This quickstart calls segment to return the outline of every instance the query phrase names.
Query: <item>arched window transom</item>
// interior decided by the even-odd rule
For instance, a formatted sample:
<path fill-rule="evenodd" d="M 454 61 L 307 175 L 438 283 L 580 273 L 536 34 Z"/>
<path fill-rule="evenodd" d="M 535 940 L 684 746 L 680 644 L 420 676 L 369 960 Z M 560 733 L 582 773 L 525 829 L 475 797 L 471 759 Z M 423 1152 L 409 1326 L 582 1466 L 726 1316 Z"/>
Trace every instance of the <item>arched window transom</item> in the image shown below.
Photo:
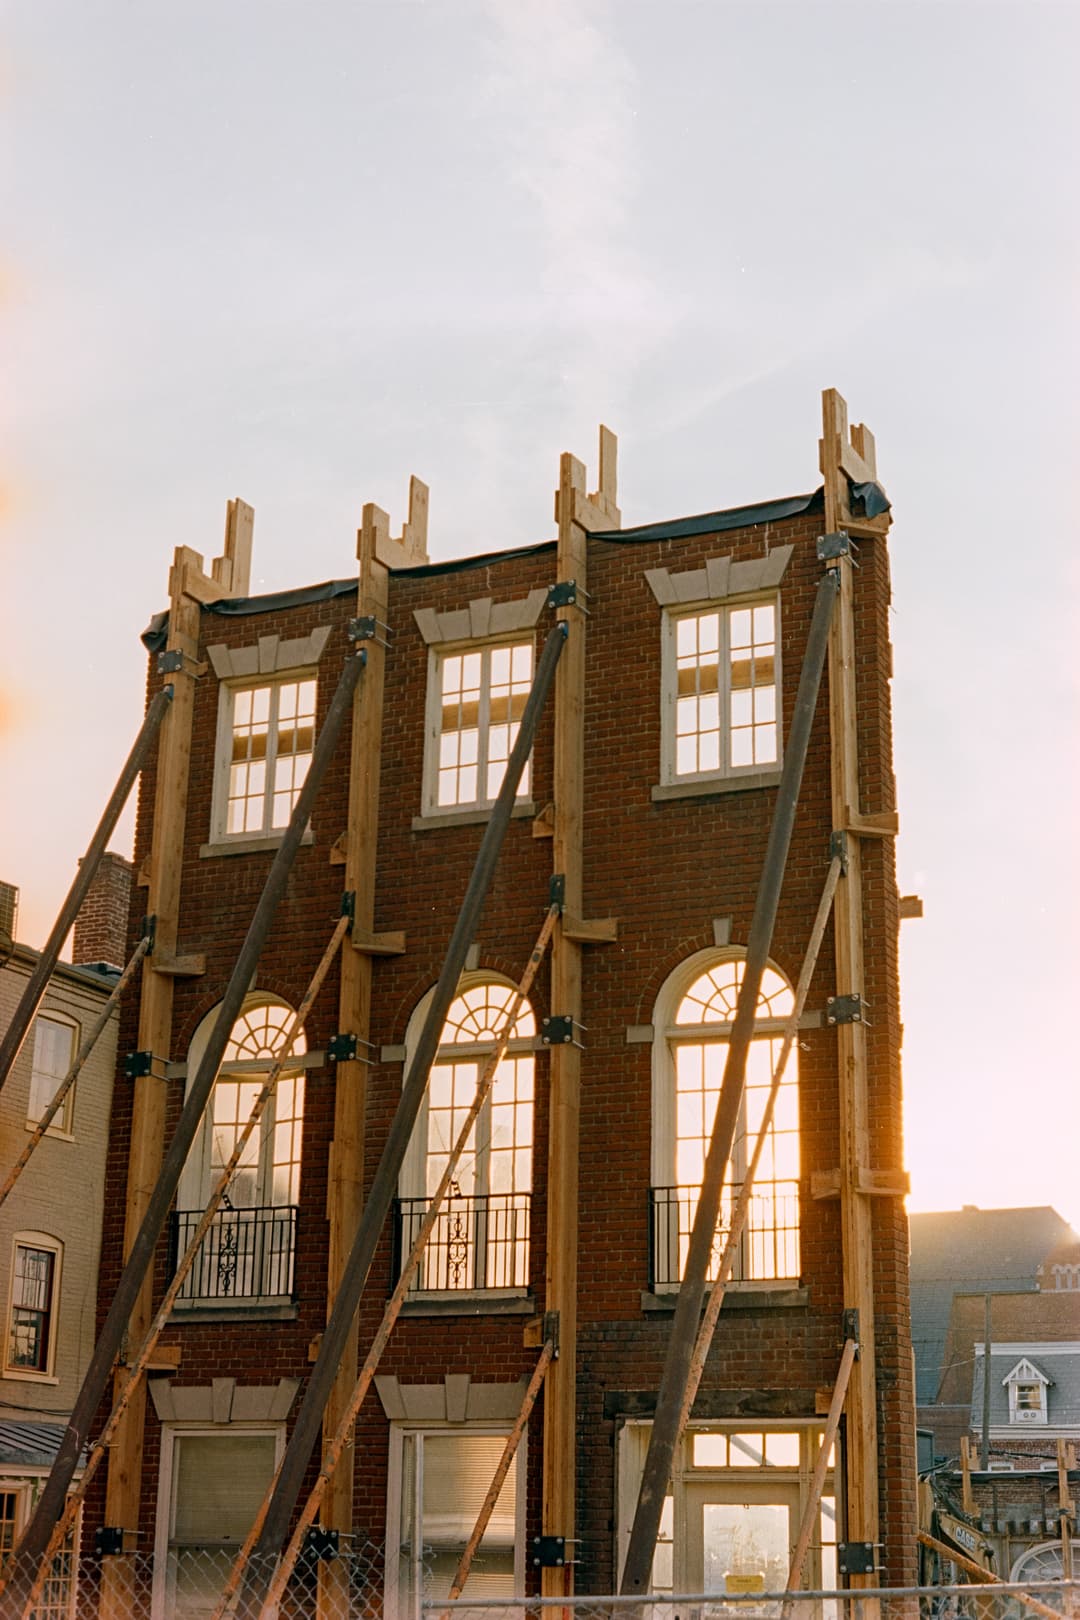
<path fill-rule="evenodd" d="M 655 1021 L 653 1191 L 653 1286 L 663 1288 L 677 1285 L 685 1264 L 707 1154 L 712 1135 L 745 962 L 742 955 L 703 953 L 672 975 L 658 1000 Z M 798 1066 L 796 1045 L 789 1055 L 755 1175 L 747 1223 L 737 1251 L 733 1280 L 791 1279 L 799 1275 L 799 1211 Z M 735 1205 L 760 1135 L 782 1043 L 782 1029 L 794 1006 L 792 987 L 778 970 L 766 967 L 759 994 L 754 1035 L 748 1051 L 745 1087 L 727 1172 L 711 1276 L 715 1276 Z"/>

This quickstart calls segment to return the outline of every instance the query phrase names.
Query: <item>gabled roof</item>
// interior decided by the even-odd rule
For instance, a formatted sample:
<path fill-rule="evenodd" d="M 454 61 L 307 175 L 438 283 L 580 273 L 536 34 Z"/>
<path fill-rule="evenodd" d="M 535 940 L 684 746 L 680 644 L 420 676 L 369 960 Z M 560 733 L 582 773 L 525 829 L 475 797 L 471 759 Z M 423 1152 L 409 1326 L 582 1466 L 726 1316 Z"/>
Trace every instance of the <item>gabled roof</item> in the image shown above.
<path fill-rule="evenodd" d="M 1040 1371 L 1028 1358 L 1024 1357 L 1000 1380 L 1003 1385 L 1015 1383 L 1028 1383 L 1037 1382 L 1047 1385 L 1053 1384 L 1053 1380 Z"/>
<path fill-rule="evenodd" d="M 984 1210 L 968 1205 L 960 1210 L 909 1215 L 911 1254 L 910 1271 L 912 1331 L 916 1360 L 918 1404 L 927 1405 L 938 1399 L 954 1293 L 960 1290 L 999 1293 L 1037 1290 L 1039 1265 L 1060 1245 L 1079 1241 L 1067 1222 L 1050 1207 Z"/>

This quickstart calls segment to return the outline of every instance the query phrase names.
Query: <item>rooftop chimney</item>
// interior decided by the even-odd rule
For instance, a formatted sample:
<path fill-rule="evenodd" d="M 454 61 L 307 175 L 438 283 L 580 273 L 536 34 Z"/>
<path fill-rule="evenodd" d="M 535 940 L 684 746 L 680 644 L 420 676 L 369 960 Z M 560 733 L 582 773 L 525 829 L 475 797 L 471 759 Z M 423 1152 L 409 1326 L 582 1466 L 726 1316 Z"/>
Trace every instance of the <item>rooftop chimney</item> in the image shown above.
<path fill-rule="evenodd" d="M 133 872 L 133 864 L 118 853 L 105 852 L 75 923 L 72 964 L 104 964 L 117 969 L 122 968 L 127 958 L 127 930 Z"/>

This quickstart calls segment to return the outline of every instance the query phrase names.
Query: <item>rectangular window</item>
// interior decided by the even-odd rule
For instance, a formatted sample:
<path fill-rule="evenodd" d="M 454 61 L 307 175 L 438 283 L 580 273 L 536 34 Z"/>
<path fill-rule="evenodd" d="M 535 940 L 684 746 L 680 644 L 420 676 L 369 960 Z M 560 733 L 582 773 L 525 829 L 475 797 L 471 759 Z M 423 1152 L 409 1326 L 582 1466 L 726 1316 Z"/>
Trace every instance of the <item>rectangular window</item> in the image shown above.
<path fill-rule="evenodd" d="M 7 1364 L 9 1370 L 44 1373 L 50 1372 L 51 1347 L 55 1294 L 57 1251 L 53 1249 L 16 1242 L 12 1278 Z"/>
<path fill-rule="evenodd" d="M 206 1616 L 212 1611 L 265 1494 L 283 1447 L 282 1431 L 237 1427 L 215 1433 L 166 1429 L 163 1440 L 152 1614 L 157 1618 Z"/>
<path fill-rule="evenodd" d="M 421 1598 L 438 1600 L 447 1597 L 467 1541 L 472 1532 L 505 1446 L 505 1433 L 457 1431 L 400 1432 L 399 1498 L 389 1504 L 391 1534 L 396 1528 L 398 1551 L 396 1569 L 388 1569 L 388 1612 L 404 1617 L 418 1614 Z M 473 1561 L 462 1595 L 473 1600 L 513 1598 L 521 1589 L 524 1443 L 504 1483 Z"/>
<path fill-rule="evenodd" d="M 718 606 L 695 612 L 667 615 L 665 622 L 664 780 L 673 782 L 756 771 L 779 764 L 777 626 L 776 600 L 737 606 Z"/>
<path fill-rule="evenodd" d="M 489 807 L 498 795 L 533 679 L 533 643 L 528 641 L 436 654 L 433 665 L 425 811 L 431 813 L 468 807 Z M 525 766 L 517 796 L 527 797 L 529 790 L 529 765 Z"/>
<path fill-rule="evenodd" d="M 214 825 L 216 838 L 233 839 L 266 836 L 285 830 L 308 771 L 314 745 L 317 683 L 313 676 L 260 684 L 222 687 Z"/>
<path fill-rule="evenodd" d="M 29 1123 L 35 1125 L 39 1122 L 70 1070 L 75 1057 L 77 1029 L 73 1023 L 40 1014 L 34 1023 L 34 1040 L 30 1090 L 27 1118 Z M 49 1129 L 70 1134 L 73 1116 L 74 1090 L 72 1086 Z"/>

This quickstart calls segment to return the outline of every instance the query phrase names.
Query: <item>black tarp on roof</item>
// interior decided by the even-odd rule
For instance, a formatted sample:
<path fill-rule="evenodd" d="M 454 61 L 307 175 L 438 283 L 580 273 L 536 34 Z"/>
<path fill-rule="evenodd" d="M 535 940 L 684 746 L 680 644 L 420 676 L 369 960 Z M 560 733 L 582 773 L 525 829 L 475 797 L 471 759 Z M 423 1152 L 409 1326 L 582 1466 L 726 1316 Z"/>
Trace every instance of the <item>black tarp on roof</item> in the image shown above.
<path fill-rule="evenodd" d="M 819 488 L 814 493 L 593 535 L 589 538 L 621 546 L 727 531 L 764 524 L 824 509 L 823 489 Z M 204 605 L 202 612 L 227 617 L 244 617 L 333 599 L 356 593 L 357 581 L 353 578 L 252 597 L 224 600 Z M 545 541 L 534 545 L 391 570 L 396 577 L 415 577 L 447 575 L 479 569 L 513 558 L 527 558 L 555 551 L 556 541 Z M 851 485 L 851 493 L 861 514 L 871 518 L 890 510 L 883 488 L 875 483 Z M 156 613 L 140 637 L 150 653 L 161 651 L 167 643 L 168 611 Z"/>

